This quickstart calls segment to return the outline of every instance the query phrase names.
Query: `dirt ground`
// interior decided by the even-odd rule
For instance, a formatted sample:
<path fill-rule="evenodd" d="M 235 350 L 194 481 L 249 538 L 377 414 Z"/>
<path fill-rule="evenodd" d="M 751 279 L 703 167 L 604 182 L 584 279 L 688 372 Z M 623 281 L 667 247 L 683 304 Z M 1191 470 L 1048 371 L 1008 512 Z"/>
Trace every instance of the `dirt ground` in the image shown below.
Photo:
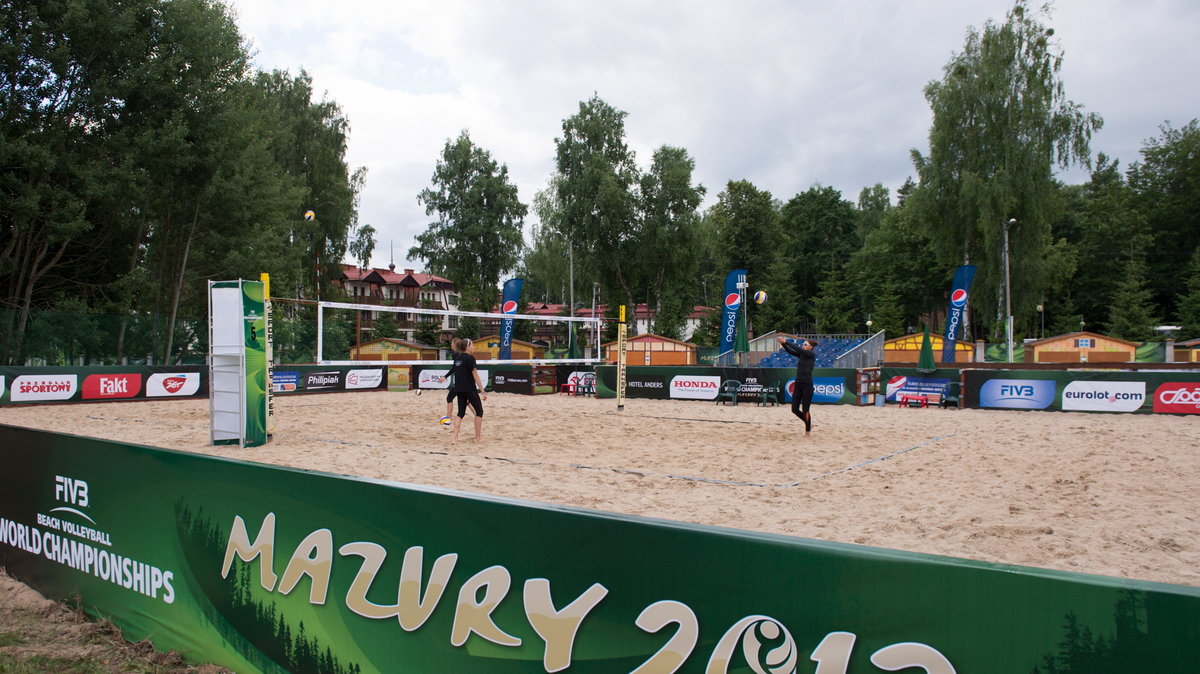
<path fill-rule="evenodd" d="M 786 407 L 726 406 L 700 401 L 628 400 L 619 412 L 614 400 L 554 395 L 491 394 L 485 404 L 483 443 L 472 443 L 469 414 L 458 445 L 437 421 L 445 412 L 444 394 L 374 392 L 277 397 L 276 433 L 265 447 L 214 446 L 210 443 L 207 400 L 0 408 L 0 422 L 266 463 L 689 522 L 1004 563 L 1195 586 L 1200 586 L 1200 499 L 1194 476 L 1200 473 L 1200 416 L 881 408 L 838 405 L 815 407 L 811 438 Z M 15 648 L 2 642 L 10 628 L 0 626 L 0 658 Z M 5 580 L 4 603 L 15 593 Z"/>

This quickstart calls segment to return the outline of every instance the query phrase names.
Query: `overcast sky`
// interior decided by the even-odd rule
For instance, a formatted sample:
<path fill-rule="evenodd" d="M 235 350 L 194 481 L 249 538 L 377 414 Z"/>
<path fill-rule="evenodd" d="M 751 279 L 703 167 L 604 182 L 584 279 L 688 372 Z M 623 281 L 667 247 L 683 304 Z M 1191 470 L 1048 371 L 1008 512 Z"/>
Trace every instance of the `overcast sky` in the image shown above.
<path fill-rule="evenodd" d="M 894 190 L 913 174 L 910 149 L 927 150 L 931 115 L 922 90 L 963 45 L 968 27 L 981 28 L 988 19 L 1003 22 L 1010 0 L 845 0 L 819 3 L 806 0 L 509 0 L 229 0 L 260 69 L 307 70 L 318 95 L 338 102 L 351 125 L 347 163 L 368 168 L 359 217 L 378 231 L 373 266 L 385 267 L 393 253 L 396 266 L 422 268 L 421 260 L 407 261 L 407 250 L 431 220 L 415 197 L 429 183 L 444 144 L 466 128 L 475 143 L 505 165 L 527 206 L 554 169 L 554 145 L 563 121 L 594 93 L 626 113 L 626 137 L 642 170 L 648 168 L 653 150 L 663 145 L 683 146 L 695 160 L 697 180 L 708 189 L 707 208 L 730 180 L 746 179 L 784 201 L 814 185 L 833 186 L 854 203 L 861 188 L 881 183 Z M 1119 159 L 1123 168 L 1140 159 L 1139 150 L 1165 121 L 1177 128 L 1200 115 L 1200 3 L 1195 0 L 1058 0 L 1048 20 L 1064 53 L 1063 77 L 1068 98 L 1105 118 L 1091 148 Z M 1068 183 L 1086 182 L 1087 172 L 1079 168 L 1061 176 Z"/>

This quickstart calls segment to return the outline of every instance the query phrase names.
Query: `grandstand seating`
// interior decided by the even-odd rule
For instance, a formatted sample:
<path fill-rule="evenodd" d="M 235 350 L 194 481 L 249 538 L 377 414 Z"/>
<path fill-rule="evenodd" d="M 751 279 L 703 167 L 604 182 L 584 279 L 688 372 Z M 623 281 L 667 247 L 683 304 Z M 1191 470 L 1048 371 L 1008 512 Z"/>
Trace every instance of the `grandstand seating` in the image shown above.
<path fill-rule="evenodd" d="M 815 367 L 832 367 L 838 357 L 864 342 L 862 338 L 831 338 L 819 341 L 814 350 L 816 356 Z M 759 367 L 779 367 L 794 368 L 798 358 L 781 349 L 762 359 L 759 363 Z"/>

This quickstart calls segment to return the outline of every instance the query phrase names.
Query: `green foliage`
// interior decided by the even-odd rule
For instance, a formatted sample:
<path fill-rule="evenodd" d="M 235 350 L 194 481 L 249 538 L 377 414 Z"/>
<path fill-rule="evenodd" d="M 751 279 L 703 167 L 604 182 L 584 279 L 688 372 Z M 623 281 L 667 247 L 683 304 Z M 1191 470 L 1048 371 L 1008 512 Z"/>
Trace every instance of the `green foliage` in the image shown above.
<path fill-rule="evenodd" d="M 461 338 L 476 339 L 482 335 L 482 319 L 475 317 L 467 316 L 460 319 L 459 325 L 455 333 L 456 337 Z"/>
<path fill-rule="evenodd" d="M 1133 257 L 1126 262 L 1123 277 L 1116 290 L 1110 309 L 1106 334 L 1131 341 L 1145 341 L 1155 336 L 1153 329 L 1158 320 L 1151 313 L 1151 292 L 1146 286 L 1145 265 L 1140 257 Z"/>
<path fill-rule="evenodd" d="M 532 320 L 514 320 L 513 329 L 513 338 L 530 343 L 533 340 L 536 328 L 536 323 Z M 521 299 L 518 304 L 517 313 L 522 314 L 528 313 L 528 306 L 525 300 Z"/>
<path fill-rule="evenodd" d="M 977 308 L 994 305 L 1003 281 L 1002 257 L 1004 224 L 1015 218 L 1009 233 L 1014 316 L 1028 315 L 1049 287 L 1060 260 L 1054 258 L 1050 227 L 1062 207 L 1052 169 L 1088 161 L 1091 134 L 1100 128 L 1102 120 L 1066 98 L 1060 75 L 1062 56 L 1050 30 L 1029 9 L 1025 0 L 1017 0 L 1003 24 L 987 21 L 982 31 L 969 30 L 963 51 L 953 56 L 945 67 L 943 79 L 925 87 L 933 113 L 929 155 L 912 152 L 921 185 L 906 202 L 920 213 L 918 220 L 928 224 L 931 241 L 943 268 L 968 260 L 978 267 L 973 293 Z M 986 311 L 978 314 L 988 323 L 996 322 Z"/>
<path fill-rule="evenodd" d="M 1177 315 L 1181 331 L 1180 338 L 1183 340 L 1200 339 L 1200 247 L 1198 247 L 1192 256 L 1189 266 L 1189 275 L 1185 287 L 1182 291 L 1177 311 Z"/>
<path fill-rule="evenodd" d="M 639 178 L 632 151 L 626 145 L 624 123 L 627 112 L 618 110 L 595 95 L 590 100 L 580 103 L 578 112 L 562 122 L 562 138 L 556 138 L 556 167 L 560 180 L 554 185 L 561 216 L 555 227 L 576 251 L 591 257 L 599 269 L 604 270 L 600 281 L 605 284 L 606 296 L 623 295 L 628 306 L 634 306 L 634 289 L 638 282 L 638 262 L 641 257 L 637 242 L 637 208 L 635 191 Z"/>
<path fill-rule="evenodd" d="M 651 169 L 641 179 L 641 226 L 638 235 L 642 273 L 646 287 L 646 301 L 654 310 L 655 334 L 676 338 L 682 329 L 684 319 L 691 307 L 691 301 L 679 295 L 694 282 L 698 261 L 693 252 L 700 235 L 700 218 L 697 210 L 706 191 L 702 186 L 693 184 L 694 161 L 683 148 L 663 146 L 654 153 Z"/>
<path fill-rule="evenodd" d="M 148 315 L 157 317 L 152 338 L 139 346 L 117 339 L 114 358 L 151 352 L 159 363 L 191 356 L 203 331 L 181 317 L 206 313 L 208 278 L 256 278 L 261 271 L 271 273 L 277 288 L 309 291 L 346 252 L 346 231 L 356 224 L 356 195 L 363 173 L 350 176 L 344 161 L 346 123 L 333 103 L 312 104 L 308 76 L 251 75 L 247 52 L 227 7 L 214 0 L 133 0 L 116 4 L 67 0 L 7 3 L 0 42 L 10 47 L 0 65 L 0 78 L 9 83 L 0 128 L 0 226 L 0 304 L 17 309 L 0 329 L 0 362 L 23 362 L 31 312 L 51 307 L 66 293 L 93 309 L 126 315 L 130 324 Z M 301 227 L 300 213 L 311 206 L 321 216 Z"/>
<path fill-rule="evenodd" d="M 858 218 L 853 205 L 842 198 L 839 191 L 831 187 L 815 186 L 789 200 L 781 209 L 782 239 L 785 243 L 780 251 L 792 265 L 792 281 L 795 292 L 801 301 L 798 311 L 802 315 L 815 316 L 815 299 L 820 293 L 823 282 L 842 268 L 861 245 L 856 235 Z M 779 250 L 781 246 L 767 247 L 768 251 Z"/>
<path fill-rule="evenodd" d="M 754 289 L 764 289 L 768 294 L 768 299 L 763 305 L 751 305 L 752 317 L 757 333 L 762 334 L 772 331 L 795 333 L 800 323 L 800 302 L 793 279 L 793 262 L 781 255 L 771 264 L 761 284 L 754 284 Z"/>
<path fill-rule="evenodd" d="M 711 210 L 709 216 L 715 229 L 718 243 L 720 271 L 719 278 L 723 280 L 726 273 L 733 269 L 744 268 L 751 283 L 756 283 L 755 279 L 765 276 L 782 244 L 778 207 L 769 192 L 758 189 L 747 180 L 729 182 Z"/>
<path fill-rule="evenodd" d="M 430 346 L 439 346 L 442 341 L 441 319 L 435 315 L 417 315 L 416 324 L 412 334 L 412 340 L 418 343 Z M 430 300 L 422 300 L 420 304 L 421 308 L 432 309 L 439 308 L 438 303 Z"/>
<path fill-rule="evenodd" d="M 721 310 L 718 308 L 713 308 L 702 316 L 696 331 L 691 335 L 691 341 L 701 347 L 707 347 L 712 348 L 717 346 L 720 338 L 721 320 Z"/>
<path fill-rule="evenodd" d="M 1186 289 L 1195 276 L 1189 277 L 1188 258 L 1200 245 L 1200 127 L 1200 121 L 1194 119 L 1180 129 L 1174 129 L 1168 125 L 1162 126 L 1159 137 L 1146 140 L 1142 150 L 1142 161 L 1130 167 L 1128 179 L 1136 208 L 1146 218 L 1153 241 L 1147 258 L 1149 283 L 1154 303 L 1162 308 L 1164 315 L 1176 315 L 1176 305 L 1186 296 Z"/>
<path fill-rule="evenodd" d="M 399 325 L 398 314 L 391 311 L 380 311 L 375 313 L 372 323 L 372 329 L 370 335 L 370 340 L 389 338 L 397 338 L 402 336 Z"/>
<path fill-rule="evenodd" d="M 890 339 L 903 336 L 908 333 L 904 312 L 900 300 L 900 291 L 898 286 L 886 281 L 879 286 L 877 293 L 866 307 L 873 323 L 870 332 L 885 331 L 885 338 Z"/>
<path fill-rule="evenodd" d="M 1063 271 L 1071 272 L 1068 289 L 1077 311 L 1082 315 L 1099 319 L 1108 315 L 1121 277 L 1122 262 L 1133 256 L 1143 256 L 1151 242 L 1145 218 L 1133 208 L 1131 191 L 1118 170 L 1118 165 L 1102 153 L 1089 183 L 1084 185 L 1078 210 L 1072 222 L 1062 228 L 1063 233 L 1071 239 L 1071 248 L 1076 262 Z"/>
<path fill-rule="evenodd" d="M 824 333 L 848 333 L 854 331 L 860 320 L 857 315 L 849 283 L 839 271 L 826 277 L 822 282 L 819 294 L 813 301 L 817 331 Z"/>
<path fill-rule="evenodd" d="M 496 301 L 496 289 L 502 276 L 517 267 L 522 246 L 522 220 L 529 209 L 519 201 L 517 187 L 509 182 L 507 165 L 498 165 L 488 152 L 476 146 L 465 129 L 455 141 L 447 140 L 433 176 L 433 186 L 422 191 L 417 199 L 426 206 L 426 214 L 438 216 L 416 239 L 417 244 L 407 252 L 410 257 L 428 261 L 432 273 L 454 279 L 465 309 L 480 311 L 490 310 Z"/>

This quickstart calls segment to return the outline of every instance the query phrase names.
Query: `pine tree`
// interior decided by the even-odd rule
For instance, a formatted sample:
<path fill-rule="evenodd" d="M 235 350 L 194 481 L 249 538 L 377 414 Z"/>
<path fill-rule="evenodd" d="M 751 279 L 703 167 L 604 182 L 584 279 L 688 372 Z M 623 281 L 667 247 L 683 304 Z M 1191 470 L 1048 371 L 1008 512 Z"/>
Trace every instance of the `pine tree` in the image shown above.
<path fill-rule="evenodd" d="M 1132 341 L 1144 341 L 1154 336 L 1153 326 L 1158 322 L 1151 312 L 1151 292 L 1146 283 L 1145 262 L 1139 257 L 1134 257 L 1127 262 L 1122 280 L 1116 290 L 1112 300 L 1107 329 L 1109 335 Z"/>

